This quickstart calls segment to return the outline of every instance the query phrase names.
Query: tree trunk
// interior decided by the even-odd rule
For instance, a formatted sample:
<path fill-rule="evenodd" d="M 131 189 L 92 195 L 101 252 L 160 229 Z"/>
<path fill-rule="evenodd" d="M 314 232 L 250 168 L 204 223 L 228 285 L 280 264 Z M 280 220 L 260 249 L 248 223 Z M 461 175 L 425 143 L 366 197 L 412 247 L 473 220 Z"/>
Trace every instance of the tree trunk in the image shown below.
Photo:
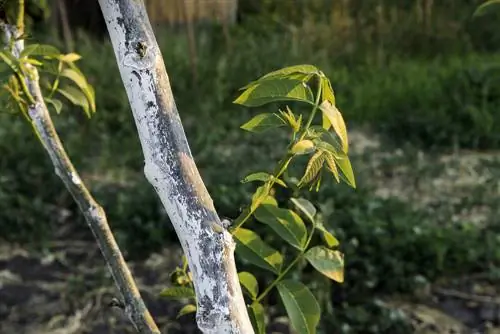
<path fill-rule="evenodd" d="M 145 159 L 145 175 L 156 191 L 162 202 L 176 231 L 193 275 L 198 308 L 196 317 L 198 326 L 203 333 L 254 333 L 247 311 L 239 282 L 234 259 L 235 244 L 231 235 L 220 221 L 210 197 L 195 165 L 172 94 L 166 69 L 142 0 L 99 0 L 111 39 L 120 72 L 133 113 Z"/>

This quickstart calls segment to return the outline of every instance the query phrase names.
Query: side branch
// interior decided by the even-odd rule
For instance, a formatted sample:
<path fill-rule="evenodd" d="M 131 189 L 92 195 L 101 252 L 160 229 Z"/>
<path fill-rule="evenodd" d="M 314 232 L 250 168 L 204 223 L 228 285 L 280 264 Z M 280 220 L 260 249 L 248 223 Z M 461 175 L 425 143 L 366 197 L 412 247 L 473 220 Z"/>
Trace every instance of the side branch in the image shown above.
<path fill-rule="evenodd" d="M 96 239 L 100 249 L 112 275 L 122 298 L 125 312 L 139 333 L 156 334 L 160 333 L 143 300 L 109 226 L 104 210 L 95 200 L 87 189 L 69 158 L 57 133 L 40 90 L 38 73 L 36 68 L 29 66 L 29 73 L 25 79 L 28 92 L 34 102 L 28 106 L 28 113 L 32 126 L 50 157 L 55 169 L 55 173 L 59 176 L 79 207 Z M 15 27 L 0 23 L 0 26 L 4 31 L 8 41 L 17 36 Z M 24 47 L 23 41 L 19 40 L 14 43 L 13 55 L 18 57 Z"/>

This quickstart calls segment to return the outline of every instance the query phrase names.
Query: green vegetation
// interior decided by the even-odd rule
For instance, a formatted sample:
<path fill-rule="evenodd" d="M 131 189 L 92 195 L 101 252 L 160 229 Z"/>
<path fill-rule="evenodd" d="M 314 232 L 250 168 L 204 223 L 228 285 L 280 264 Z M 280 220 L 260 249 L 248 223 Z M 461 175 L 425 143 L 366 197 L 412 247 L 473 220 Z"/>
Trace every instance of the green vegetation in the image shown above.
<path fill-rule="evenodd" d="M 270 18 L 258 16 L 247 18 L 243 26 L 232 29 L 230 48 L 218 27 L 204 28 L 198 35 L 198 83 L 192 81 L 187 42 L 182 34 L 159 32 L 158 36 L 186 133 L 203 178 L 221 216 L 236 218 L 255 190 L 251 183 L 241 185 L 240 180 L 253 171 L 271 171 L 287 144 L 287 135 L 253 136 L 239 128 L 255 113 L 232 104 L 241 86 L 266 73 L 288 65 L 307 63 L 319 66 L 331 80 L 338 104 L 350 129 L 366 132 L 369 141 L 382 136 L 380 147 L 362 152 L 353 147 L 352 165 L 356 172 L 356 191 L 329 181 L 308 199 L 318 204 L 324 222 L 340 242 L 346 264 L 345 283 L 328 284 L 312 270 L 303 275 L 320 301 L 325 328 L 336 327 L 346 333 L 412 333 L 406 318 L 389 307 L 385 301 L 389 296 L 402 295 L 418 299 L 418 291 L 433 283 L 479 272 L 498 276 L 500 256 L 498 249 L 498 195 L 495 189 L 498 178 L 499 159 L 495 156 L 473 168 L 476 181 L 466 187 L 440 194 L 442 183 L 425 187 L 447 177 L 446 171 L 453 170 L 452 184 L 460 183 L 462 168 L 459 160 L 441 161 L 442 155 L 459 150 L 497 150 L 500 146 L 500 55 L 500 34 L 493 27 L 498 18 L 495 13 L 472 22 L 473 5 L 452 0 L 435 9 L 432 28 L 427 33 L 414 16 L 397 21 L 381 30 L 383 34 L 369 33 L 368 24 L 375 25 L 376 12 L 371 5 L 358 12 L 367 18 L 359 29 L 328 26 L 324 20 L 309 18 L 296 36 L 289 27 L 277 24 L 285 16 L 279 13 Z M 117 237 L 133 257 L 142 257 L 175 239 L 167 218 L 142 173 L 142 157 L 132 118 L 110 46 L 80 33 L 75 43 L 83 59 L 80 65 L 96 92 L 97 113 L 88 121 L 76 110 L 53 116 L 68 151 L 98 199 L 104 206 Z M 51 170 L 49 162 L 23 120 L 3 111 L 0 116 L 0 236 L 8 240 L 23 241 L 40 247 L 60 224 L 53 217 L 81 220 L 74 205 Z M 383 197 L 379 194 L 397 181 L 407 190 Z M 481 222 L 476 222 L 476 209 L 487 207 Z M 291 197 L 287 189 L 276 193 L 278 200 Z M 265 282 L 271 281 L 263 270 L 256 278 Z M 441 196 L 428 201 L 422 199 L 435 191 Z M 271 235 L 265 240 L 279 246 L 279 241 Z M 276 303 L 276 296 L 271 294 L 266 302 Z M 451 15 L 445 9 L 456 3 Z M 426 152 L 423 163 L 418 152 Z M 39 42 L 51 42 L 44 36 Z"/>

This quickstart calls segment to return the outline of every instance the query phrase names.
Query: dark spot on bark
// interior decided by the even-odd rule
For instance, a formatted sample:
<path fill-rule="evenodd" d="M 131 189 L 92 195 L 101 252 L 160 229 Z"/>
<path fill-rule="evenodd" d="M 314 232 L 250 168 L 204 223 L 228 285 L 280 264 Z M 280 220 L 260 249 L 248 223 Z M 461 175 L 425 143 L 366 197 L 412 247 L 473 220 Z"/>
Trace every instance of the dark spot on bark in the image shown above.
<path fill-rule="evenodd" d="M 154 102 L 150 101 L 148 101 L 147 104 L 147 110 L 148 110 L 154 107 Z"/>
<path fill-rule="evenodd" d="M 141 77 L 138 72 L 134 70 L 132 73 L 132 75 L 133 73 L 135 77 L 136 76 L 138 80 L 140 85 L 141 85 Z"/>

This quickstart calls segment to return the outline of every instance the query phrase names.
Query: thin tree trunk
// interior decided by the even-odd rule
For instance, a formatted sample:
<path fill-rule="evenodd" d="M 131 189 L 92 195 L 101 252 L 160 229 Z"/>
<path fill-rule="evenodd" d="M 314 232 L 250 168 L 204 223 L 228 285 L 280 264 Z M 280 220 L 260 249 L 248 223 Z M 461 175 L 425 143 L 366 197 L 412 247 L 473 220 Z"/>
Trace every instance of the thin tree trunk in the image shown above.
<path fill-rule="evenodd" d="M 166 69 L 142 0 L 99 0 L 112 42 L 121 76 L 128 96 L 137 128 L 145 160 L 145 175 L 156 191 L 162 202 L 176 231 L 192 272 L 197 300 L 197 313 L 196 317 L 199 329 L 205 333 L 254 333 L 245 304 L 238 278 L 234 258 L 235 243 L 231 235 L 221 223 L 213 204 L 194 162 L 172 94 Z"/>
<path fill-rule="evenodd" d="M 74 51 L 73 35 L 72 34 L 71 28 L 69 22 L 67 10 L 64 0 L 57 0 L 58 9 L 60 20 L 61 18 L 61 23 L 63 35 L 63 37 L 65 44 L 66 51 L 69 52 Z"/>
<path fill-rule="evenodd" d="M 139 333 L 154 334 L 161 334 L 141 297 L 134 280 L 110 229 L 104 210 L 95 200 L 83 182 L 67 154 L 54 126 L 40 89 L 37 69 L 27 64 L 30 74 L 26 79 L 26 86 L 32 101 L 29 106 L 28 113 L 31 123 L 53 164 L 55 171 L 66 187 L 79 207 L 96 239 L 98 245 L 113 277 L 122 299 L 116 306 L 120 306 Z M 3 29 L 7 42 L 18 36 L 16 27 L 0 23 L 0 31 Z M 24 47 L 24 41 L 20 39 L 14 42 L 13 55 L 18 58 Z"/>

